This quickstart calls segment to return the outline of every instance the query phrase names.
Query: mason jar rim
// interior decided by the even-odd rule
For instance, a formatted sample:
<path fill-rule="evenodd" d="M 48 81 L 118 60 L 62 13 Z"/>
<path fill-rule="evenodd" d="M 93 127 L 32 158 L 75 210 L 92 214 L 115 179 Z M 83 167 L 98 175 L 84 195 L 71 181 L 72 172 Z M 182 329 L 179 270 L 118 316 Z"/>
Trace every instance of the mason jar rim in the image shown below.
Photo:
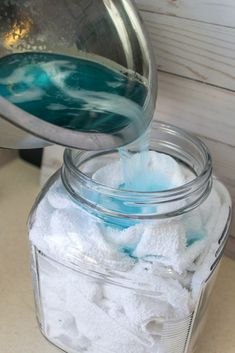
<path fill-rule="evenodd" d="M 198 138 L 192 134 L 184 130 L 169 124 L 162 122 L 154 121 L 152 124 L 152 130 L 158 132 L 162 132 L 166 134 L 170 134 L 174 138 L 182 138 L 184 139 L 201 153 L 201 164 L 200 171 L 197 176 L 196 171 L 194 179 L 180 186 L 174 188 L 161 191 L 138 191 L 122 189 L 116 189 L 98 182 L 81 171 L 76 163 L 77 161 L 86 155 L 88 157 L 85 161 L 99 155 L 116 152 L 115 151 L 103 152 L 88 152 L 66 149 L 64 153 L 64 166 L 62 169 L 62 180 L 66 188 L 74 198 L 82 195 L 76 195 L 76 187 L 71 187 L 70 182 L 66 176 L 66 171 L 68 171 L 74 175 L 73 182 L 80 183 L 84 185 L 91 190 L 96 191 L 103 195 L 120 199 L 139 204 L 146 202 L 148 205 L 152 203 L 156 204 L 160 204 L 168 202 L 177 201 L 187 198 L 198 192 L 200 193 L 199 197 L 194 200 L 193 204 L 185 208 L 186 211 L 196 207 L 208 196 L 211 188 L 212 164 L 212 160 L 207 146 Z M 88 200 L 83 199 L 83 201 L 91 206 Z M 172 143 L 168 145 L 174 150 Z M 181 209 L 177 211 L 181 212 L 185 210 Z M 142 218 L 140 215 L 136 218 Z M 145 218 L 147 215 L 141 215 Z M 165 216 L 169 216 L 168 212 Z M 100 206 L 95 205 L 96 208 Z M 79 188 L 77 190 L 79 193 Z"/>

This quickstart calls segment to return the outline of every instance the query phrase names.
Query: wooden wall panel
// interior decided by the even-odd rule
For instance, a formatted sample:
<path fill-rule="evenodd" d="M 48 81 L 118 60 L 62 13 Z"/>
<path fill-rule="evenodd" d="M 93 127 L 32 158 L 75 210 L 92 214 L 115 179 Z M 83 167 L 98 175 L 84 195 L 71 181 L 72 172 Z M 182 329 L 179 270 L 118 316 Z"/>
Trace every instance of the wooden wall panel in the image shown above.
<path fill-rule="evenodd" d="M 229 28 L 183 19 L 176 17 L 167 16 L 142 11 L 142 16 L 147 26 L 157 59 L 158 68 L 163 71 L 175 74 L 235 91 L 235 28 Z M 235 8 L 234 10 L 234 25 L 235 23 Z"/>
<path fill-rule="evenodd" d="M 234 13 L 235 13 L 235 0 L 216 0 L 218 1 L 210 0 L 135 0 L 139 8 L 140 9 L 158 13 L 190 19 L 202 22 L 212 23 L 228 27 L 235 27 Z"/>
<path fill-rule="evenodd" d="M 203 84 L 187 79 L 164 73 L 159 73 L 159 87 L 157 105 L 155 116 L 156 119 L 173 123 L 178 126 L 189 130 L 195 133 L 230 145 L 235 147 L 235 93 L 222 89 Z"/>
<path fill-rule="evenodd" d="M 164 73 L 159 73 L 159 92 L 156 110 L 154 120 L 161 120 L 175 125 L 197 134 L 207 145 L 211 153 L 213 160 L 214 173 L 220 178 L 229 189 L 234 204 L 235 202 L 235 121 L 234 117 L 235 107 L 235 93 L 200 83 L 173 75 Z M 235 210 L 234 212 L 233 223 L 231 232 L 235 237 Z"/>
<path fill-rule="evenodd" d="M 234 178 L 235 174 L 235 148 L 218 142 L 219 141 L 213 141 L 209 139 L 203 138 L 202 139 L 208 147 L 212 156 L 214 173 L 226 186 L 230 193 L 233 204 L 235 204 L 235 182 Z M 233 208 L 233 217 L 231 229 L 231 233 L 235 238 L 235 208 Z"/>

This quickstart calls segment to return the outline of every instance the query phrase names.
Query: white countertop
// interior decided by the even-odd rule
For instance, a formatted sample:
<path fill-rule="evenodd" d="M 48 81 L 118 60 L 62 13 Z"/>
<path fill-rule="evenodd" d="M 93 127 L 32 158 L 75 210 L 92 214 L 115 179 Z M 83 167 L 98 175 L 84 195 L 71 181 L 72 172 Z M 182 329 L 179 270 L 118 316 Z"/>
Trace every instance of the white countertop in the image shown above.
<path fill-rule="evenodd" d="M 27 238 L 26 221 L 34 200 L 39 190 L 39 170 L 17 159 L 0 169 L 0 353 L 57 353 L 62 352 L 53 346 L 43 338 L 39 331 L 35 317 L 29 263 L 29 255 Z M 235 353 L 235 262 L 224 257 L 214 292 L 212 296 L 207 325 L 200 343 L 199 353 Z"/>

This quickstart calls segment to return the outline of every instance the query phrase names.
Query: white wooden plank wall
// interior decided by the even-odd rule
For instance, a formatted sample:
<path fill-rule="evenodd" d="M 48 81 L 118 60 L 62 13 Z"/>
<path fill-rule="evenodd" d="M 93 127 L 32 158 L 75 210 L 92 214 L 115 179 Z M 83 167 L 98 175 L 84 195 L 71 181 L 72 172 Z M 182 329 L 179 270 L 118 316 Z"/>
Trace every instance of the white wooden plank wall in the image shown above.
<path fill-rule="evenodd" d="M 233 116 L 235 109 L 235 95 L 233 92 L 203 84 L 173 75 L 163 73 L 159 73 L 159 92 L 156 111 L 154 118 L 160 120 L 171 123 L 175 125 L 195 133 L 204 141 L 209 148 L 213 159 L 213 165 L 215 174 L 226 184 L 231 194 L 234 203 L 235 205 L 235 120 Z M 235 212 L 234 210 L 233 224 L 231 233 L 235 235 Z"/>
<path fill-rule="evenodd" d="M 205 136 L 210 138 L 230 145 L 235 147 L 235 93 L 227 90 L 200 83 L 192 80 L 165 73 L 159 72 L 158 79 L 159 83 L 159 87 L 157 105 L 157 110 L 155 116 L 156 119 L 171 122 L 182 128 L 190 130 L 197 134 Z"/>
<path fill-rule="evenodd" d="M 174 0 L 136 0 L 150 34 L 157 60 L 159 71 L 159 92 L 155 119 L 166 121 L 191 131 L 195 133 L 205 141 L 212 153 L 215 172 L 228 186 L 235 204 L 235 0 Z M 44 156 L 44 170 L 42 174 L 43 182 L 61 163 L 62 148 L 58 147 L 48 148 Z M 235 237 L 235 211 L 232 232 Z"/>
<path fill-rule="evenodd" d="M 161 70 L 215 85 L 233 90 L 235 90 L 235 28 L 230 28 L 183 19 L 176 17 L 169 16 L 146 12 L 142 12 L 142 16 L 147 25 L 157 58 L 158 66 Z M 235 8 L 234 10 L 234 27 L 235 25 Z"/>
<path fill-rule="evenodd" d="M 193 132 L 203 139 L 210 149 L 213 158 L 214 170 L 217 176 L 224 181 L 230 191 L 234 204 L 235 202 L 235 0 L 229 0 L 171 0 L 136 0 L 150 35 L 157 61 L 159 72 L 159 94 L 155 119 L 166 121 Z M 231 232 L 235 237 L 235 210 Z"/>
<path fill-rule="evenodd" d="M 204 22 L 229 27 L 234 27 L 235 22 L 234 18 L 235 8 L 235 4 L 234 0 L 170 0 L 135 0 L 140 10 L 163 14 L 183 18 L 194 20 L 200 22 Z"/>

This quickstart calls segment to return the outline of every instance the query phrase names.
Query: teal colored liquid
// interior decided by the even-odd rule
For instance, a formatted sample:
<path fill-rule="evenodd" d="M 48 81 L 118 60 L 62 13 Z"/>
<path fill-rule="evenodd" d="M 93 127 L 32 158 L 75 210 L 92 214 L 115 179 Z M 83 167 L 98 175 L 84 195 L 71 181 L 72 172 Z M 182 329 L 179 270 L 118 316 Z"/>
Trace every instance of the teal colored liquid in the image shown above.
<path fill-rule="evenodd" d="M 0 60 L 0 95 L 27 112 L 45 121 L 68 129 L 86 132 L 93 132 L 114 133 L 131 124 L 133 129 L 138 129 L 140 135 L 145 128 L 143 112 L 143 107 L 147 94 L 147 88 L 143 83 L 128 75 L 89 60 L 54 54 L 40 53 L 22 53 L 6 56 Z"/>
<path fill-rule="evenodd" d="M 150 162 L 149 157 L 150 129 L 147 129 L 135 142 L 129 145 L 123 147 L 119 149 L 119 153 L 121 161 L 123 171 L 124 179 L 124 184 L 120 185 L 121 190 L 122 189 L 146 192 L 152 192 L 161 191 L 169 189 L 174 186 L 169 184 L 165 176 L 160 173 L 157 175 L 153 174 L 149 165 Z M 133 157 L 133 150 L 140 153 L 137 159 L 135 159 L 135 163 L 131 162 L 131 158 Z"/>
<path fill-rule="evenodd" d="M 42 53 L 22 53 L 6 56 L 0 60 L 0 95 L 30 114 L 48 122 L 68 129 L 87 132 L 97 132 L 114 133 L 129 125 L 137 131 L 137 135 L 142 135 L 137 144 L 137 149 L 142 152 L 142 161 L 135 171 L 128 169 L 129 159 L 128 147 L 120 149 L 120 156 L 122 160 L 125 178 L 125 189 L 146 190 L 146 178 L 147 168 L 145 168 L 147 161 L 146 151 L 148 150 L 148 134 L 143 134 L 146 128 L 143 107 L 147 94 L 147 88 L 143 83 L 131 76 L 109 68 L 94 61 L 54 54 Z M 138 181 L 135 179 L 139 176 Z"/>
<path fill-rule="evenodd" d="M 68 129 L 87 132 L 93 132 L 114 133 L 128 126 L 138 131 L 138 135 L 142 136 L 135 144 L 135 150 L 141 152 L 140 159 L 134 167 L 130 168 L 129 163 L 131 154 L 128 146 L 119 150 L 123 168 L 124 178 L 124 184 L 119 187 L 126 190 L 147 191 L 161 191 L 169 188 L 163 177 L 149 174 L 148 164 L 149 133 L 144 133 L 147 127 L 145 123 L 151 120 L 144 116 L 145 113 L 143 107 L 147 97 L 147 87 L 139 80 L 132 76 L 112 69 L 93 61 L 84 59 L 52 54 L 38 53 L 23 53 L 10 55 L 0 59 L 0 95 L 27 112 L 45 121 Z M 203 238 L 204 234 L 195 234 L 191 231 L 188 235 L 188 243 L 189 247 L 199 237 Z M 128 213 L 137 213 L 141 210 L 135 206 L 122 210 Z M 121 250 L 131 256 L 133 249 L 125 247 Z M 115 226 L 124 227 L 134 225 L 131 220 L 129 225 L 120 223 Z M 120 209 L 126 206 L 113 200 Z M 105 200 L 99 199 L 101 205 Z M 149 212 L 153 211 L 150 207 Z"/>
<path fill-rule="evenodd" d="M 147 88 L 143 83 L 131 76 L 109 68 L 94 61 L 54 54 L 42 53 L 22 53 L 6 56 L 0 60 L 0 94 L 12 103 L 31 114 L 50 123 L 69 129 L 87 132 L 97 132 L 114 133 L 131 124 L 131 128 L 136 130 L 141 137 L 137 143 L 137 149 L 142 152 L 141 164 L 134 170 L 129 170 L 128 165 L 129 158 L 128 147 L 120 149 L 120 156 L 122 160 L 125 178 L 125 188 L 142 191 L 148 189 L 150 182 L 146 183 L 146 175 L 148 176 L 147 164 L 148 134 L 143 134 L 146 128 L 143 107 L 147 94 Z"/>

